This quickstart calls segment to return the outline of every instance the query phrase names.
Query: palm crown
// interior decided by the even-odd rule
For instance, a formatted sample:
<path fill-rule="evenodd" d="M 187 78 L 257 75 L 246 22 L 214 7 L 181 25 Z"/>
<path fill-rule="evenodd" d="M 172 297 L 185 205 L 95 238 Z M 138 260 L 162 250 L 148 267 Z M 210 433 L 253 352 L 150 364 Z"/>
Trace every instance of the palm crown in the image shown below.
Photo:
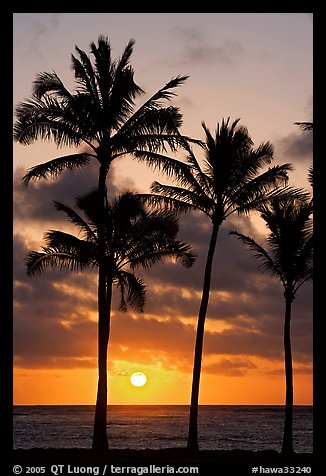
<path fill-rule="evenodd" d="M 151 202 L 164 202 L 178 209 L 185 210 L 189 208 L 198 209 L 208 215 L 214 224 L 219 225 L 233 212 L 247 213 L 263 201 L 267 200 L 276 193 L 275 187 L 287 181 L 287 172 L 292 169 L 290 164 L 276 165 L 259 174 L 261 168 L 270 164 L 273 158 L 273 146 L 268 142 L 262 143 L 254 150 L 253 143 L 245 126 L 237 127 L 239 118 L 229 125 L 229 119 L 223 121 L 217 128 L 214 137 L 204 123 L 202 124 L 206 137 L 205 144 L 202 146 L 205 154 L 204 165 L 200 165 L 192 150 L 188 147 L 187 163 L 175 162 L 175 177 L 181 186 L 164 185 L 155 181 L 152 186 L 154 197 L 150 198 Z"/>
<path fill-rule="evenodd" d="M 306 281 L 312 278 L 313 238 L 312 211 L 312 203 L 308 194 L 303 193 L 299 196 L 284 196 L 272 199 L 269 204 L 263 204 L 258 208 L 261 216 L 265 222 L 269 232 L 267 240 L 269 247 L 268 251 L 262 246 L 249 237 L 234 231 L 230 233 L 235 235 L 242 241 L 253 251 L 260 264 L 261 269 L 279 278 L 283 286 L 285 291 L 289 296 L 293 300 L 298 288 Z"/>
<path fill-rule="evenodd" d="M 145 287 L 143 281 L 135 277 L 134 270 L 139 267 L 147 268 L 166 257 L 181 261 L 184 266 L 191 267 L 195 257 L 190 250 L 190 246 L 176 239 L 178 231 L 178 220 L 174 213 L 166 210 L 159 210 L 150 211 L 146 210 L 139 197 L 133 193 L 127 192 L 107 203 L 105 217 L 105 225 L 106 261 L 104 266 L 107 278 L 120 289 L 121 298 L 120 303 L 120 310 L 126 310 L 129 304 L 139 310 L 143 309 L 145 293 Z M 95 191 L 76 200 L 77 207 L 82 211 L 86 218 L 69 206 L 55 201 L 56 210 L 64 211 L 71 222 L 79 228 L 80 238 L 62 231 L 52 230 L 47 232 L 44 237 L 46 245 L 41 252 L 31 251 L 26 258 L 27 269 L 29 275 L 43 272 L 46 267 L 61 269 L 65 268 L 79 272 L 85 267 L 98 267 L 100 258 L 98 239 L 98 228 L 97 223 L 99 219 L 98 204 L 99 199 L 98 192 Z"/>
<path fill-rule="evenodd" d="M 177 107 L 171 106 L 163 107 L 161 103 L 174 97 L 173 89 L 184 83 L 188 76 L 178 76 L 172 79 L 136 110 L 135 100 L 145 93 L 134 81 L 134 72 L 129 63 L 135 40 L 130 40 L 119 60 L 113 60 L 111 56 L 111 45 L 106 37 L 100 36 L 97 45 L 93 41 L 90 46 L 94 61 L 82 50 L 76 46 L 77 56 L 72 55 L 72 64 L 76 85 L 76 92 L 70 92 L 55 72 L 44 72 L 37 75 L 34 85 L 32 97 L 16 107 L 17 120 L 14 126 L 14 139 L 23 144 L 28 145 L 39 139 L 46 141 L 53 141 L 59 147 L 74 147 L 83 145 L 86 151 L 57 158 L 29 169 L 23 180 L 26 185 L 31 179 L 55 177 L 64 170 L 78 168 L 88 163 L 92 157 L 96 158 L 104 168 L 108 169 L 112 161 L 117 157 L 144 149 L 153 152 L 165 150 L 168 145 L 174 151 L 185 139 L 177 132 L 183 120 Z"/>

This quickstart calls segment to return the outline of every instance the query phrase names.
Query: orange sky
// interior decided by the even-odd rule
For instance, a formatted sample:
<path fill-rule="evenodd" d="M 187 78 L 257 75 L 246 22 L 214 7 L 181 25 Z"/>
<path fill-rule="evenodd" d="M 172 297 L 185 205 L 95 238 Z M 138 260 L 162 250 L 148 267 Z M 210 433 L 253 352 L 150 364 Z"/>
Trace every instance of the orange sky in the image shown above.
<path fill-rule="evenodd" d="M 16 368 L 14 372 L 14 401 L 16 405 L 70 405 L 95 404 L 97 376 L 96 369 L 80 369 L 68 370 L 54 369 L 28 370 Z M 243 404 L 249 405 L 274 404 L 284 404 L 284 379 L 283 374 L 274 376 L 268 375 L 261 371 L 254 371 L 245 376 L 235 376 L 215 375 L 203 373 L 201 380 L 200 399 L 200 404 L 214 405 Z M 147 374 L 148 381 L 143 387 L 137 388 L 131 385 L 129 378 L 130 374 L 120 376 L 114 375 L 109 377 L 109 404 L 188 404 L 190 400 L 191 374 L 187 374 L 176 371 L 166 370 L 159 366 L 143 365 L 134 366 L 136 371 L 140 369 Z M 312 378 L 310 372 L 295 375 L 295 404 L 312 405 Z M 129 370 L 134 364 L 127 361 L 123 363 Z"/>
<path fill-rule="evenodd" d="M 293 185 L 307 187 L 307 171 L 312 161 L 312 135 L 294 126 L 296 120 L 312 120 L 312 26 L 309 14 L 188 14 L 164 14 L 164 20 L 133 14 L 68 14 L 14 14 L 14 103 L 30 95 L 31 85 L 37 71 L 55 71 L 71 86 L 70 56 L 76 44 L 83 49 L 101 33 L 109 34 L 117 57 L 132 36 L 135 40 L 134 65 L 140 85 L 151 94 L 177 74 L 189 74 L 190 80 L 177 91 L 175 102 L 184 114 L 183 133 L 202 138 L 201 120 L 205 121 L 212 132 L 222 116 L 241 117 L 240 124 L 247 126 L 256 147 L 261 141 L 270 140 L 275 147 L 276 163 L 291 162 L 296 167 L 290 178 Z M 51 228 L 74 232 L 53 207 L 53 199 L 72 205 L 76 196 L 96 185 L 97 167 L 94 163 L 74 175 L 66 174 L 55 181 L 31 183 L 27 189 L 22 186 L 21 179 L 27 168 L 66 153 L 47 143 L 30 146 L 14 145 L 14 403 L 20 405 L 45 404 L 95 404 L 97 375 L 96 366 L 97 332 L 96 273 L 90 271 L 79 275 L 49 271 L 33 278 L 27 278 L 24 261 L 27 251 L 41 247 L 43 233 Z M 210 302 L 207 317 L 200 394 L 200 404 L 283 404 L 285 397 L 284 365 L 282 343 L 284 307 L 283 290 L 279 283 L 258 271 L 256 263 L 238 240 L 228 234 L 234 228 L 263 242 L 266 232 L 257 218 L 241 218 L 233 216 L 222 228 L 218 241 L 213 271 Z M 180 239 L 190 242 L 198 257 L 193 267 L 187 270 L 178 264 L 166 263 L 141 274 L 147 286 L 147 300 L 144 314 L 118 312 L 114 305 L 109 348 L 109 404 L 189 404 L 196 322 L 210 227 L 208 219 L 197 214 L 184 216 L 180 223 Z M 294 404 L 312 404 L 312 284 L 301 287 L 293 306 L 292 335 L 294 366 Z M 145 190 L 156 175 L 143 166 L 127 158 L 114 164 L 109 177 L 111 192 L 126 189 Z M 149 379 L 144 387 L 136 388 L 129 383 L 130 375 L 136 371 L 143 371 Z M 157 24 L 155 39 L 148 29 L 148 24 Z"/>
<path fill-rule="evenodd" d="M 171 291 L 154 285 L 147 305 L 152 309 L 152 314 L 122 313 L 114 311 L 109 348 L 109 404 L 189 404 L 194 340 L 195 336 L 195 316 L 187 315 L 185 305 L 183 318 L 173 317 L 176 306 L 171 298 L 169 305 L 162 305 Z M 55 291 L 70 296 L 71 301 L 57 301 L 57 309 L 49 302 L 51 309 L 46 317 L 45 307 L 39 310 L 43 317 L 34 323 L 32 335 L 25 336 L 21 358 L 17 354 L 14 375 L 14 400 L 16 404 L 93 404 L 95 400 L 97 374 L 96 367 L 96 311 L 92 309 L 95 303 L 91 293 L 75 292 L 83 287 L 82 275 L 73 277 L 69 285 L 64 278 L 61 284 L 53 283 Z M 265 336 L 264 325 L 252 325 L 256 320 L 244 315 L 234 319 L 227 318 L 228 306 L 237 297 L 231 293 L 212 292 L 212 308 L 219 305 L 225 312 L 226 320 L 207 318 L 200 396 L 200 404 L 281 404 L 284 400 L 284 373 L 282 347 L 282 314 L 278 320 L 280 328 L 273 331 L 275 335 Z M 312 371 L 310 358 L 299 348 L 304 336 L 300 332 L 293 341 L 295 358 L 299 346 L 298 359 L 294 358 L 295 404 L 312 404 Z M 148 379 L 145 387 L 135 388 L 130 384 L 130 375 L 138 370 L 144 372 Z M 189 289 L 182 292 L 185 300 L 193 301 L 192 293 Z M 158 314 L 154 303 L 157 299 L 157 309 L 166 309 L 167 315 Z M 239 302 L 249 300 L 248 296 L 238 296 Z M 96 283 L 89 277 L 87 285 Z M 42 277 L 34 278 L 41 283 Z M 21 337 L 17 331 L 18 342 Z M 224 300 L 224 306 L 219 303 Z"/>

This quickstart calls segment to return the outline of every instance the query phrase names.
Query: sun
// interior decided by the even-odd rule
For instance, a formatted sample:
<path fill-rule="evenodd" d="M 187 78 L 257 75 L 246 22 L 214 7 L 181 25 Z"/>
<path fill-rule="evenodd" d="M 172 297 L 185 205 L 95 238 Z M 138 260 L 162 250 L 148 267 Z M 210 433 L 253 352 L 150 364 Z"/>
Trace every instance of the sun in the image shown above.
<path fill-rule="evenodd" d="M 147 378 L 145 374 L 141 372 L 136 372 L 131 375 L 130 380 L 133 386 L 138 387 L 140 387 L 146 384 Z"/>

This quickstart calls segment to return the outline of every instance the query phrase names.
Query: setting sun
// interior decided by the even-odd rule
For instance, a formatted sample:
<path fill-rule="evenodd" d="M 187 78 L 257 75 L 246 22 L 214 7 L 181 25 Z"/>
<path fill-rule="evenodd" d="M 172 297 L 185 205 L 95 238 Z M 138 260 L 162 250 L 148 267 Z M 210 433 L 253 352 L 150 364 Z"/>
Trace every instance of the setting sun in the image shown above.
<path fill-rule="evenodd" d="M 133 386 L 140 387 L 146 384 L 147 378 L 145 374 L 141 372 L 136 372 L 131 375 L 130 380 Z"/>

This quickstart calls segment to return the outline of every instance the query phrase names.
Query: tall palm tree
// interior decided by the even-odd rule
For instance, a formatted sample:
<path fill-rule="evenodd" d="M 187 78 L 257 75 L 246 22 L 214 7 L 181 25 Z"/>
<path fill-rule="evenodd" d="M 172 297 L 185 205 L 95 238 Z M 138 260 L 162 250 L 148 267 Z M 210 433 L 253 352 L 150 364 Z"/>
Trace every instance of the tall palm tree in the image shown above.
<path fill-rule="evenodd" d="M 201 300 L 198 317 L 195 348 L 188 437 L 187 448 L 193 450 L 198 450 L 197 422 L 198 418 L 198 404 L 201 368 L 205 320 L 208 308 L 213 261 L 220 226 L 233 213 L 247 213 L 259 203 L 273 195 L 287 180 L 287 171 L 291 169 L 290 164 L 276 165 L 261 173 L 261 169 L 273 161 L 273 147 L 269 142 L 261 143 L 257 148 L 253 148 L 253 143 L 246 128 L 238 125 L 239 119 L 230 124 L 230 119 L 224 120 L 217 127 L 214 136 L 203 122 L 202 126 L 206 136 L 203 148 L 205 155 L 204 165 L 202 167 L 189 145 L 187 149 L 187 164 L 175 160 L 174 177 L 180 186 L 164 185 L 155 181 L 151 188 L 152 194 L 146 197 L 149 202 L 155 204 L 162 203 L 180 210 L 198 209 L 211 219 L 212 229 L 205 267 Z"/>
<path fill-rule="evenodd" d="M 102 217 L 98 222 L 98 236 L 100 256 L 98 270 L 98 332 L 105 334 L 107 325 L 106 300 L 105 241 L 104 221 L 106 196 L 106 178 L 113 160 L 126 155 L 135 156 L 137 152 L 147 151 L 160 157 L 168 148 L 174 151 L 189 138 L 182 137 L 178 130 L 182 122 L 182 117 L 178 108 L 171 105 L 163 107 L 163 102 L 171 100 L 175 94 L 173 90 L 185 82 L 188 76 L 178 76 L 172 79 L 137 109 L 135 101 L 145 93 L 134 81 L 134 71 L 130 64 L 130 58 L 133 52 L 134 40 L 130 40 L 119 59 L 112 59 L 111 45 L 107 37 L 99 36 L 97 45 L 91 41 L 89 55 L 76 46 L 76 54 L 71 57 L 76 86 L 75 92 L 70 92 L 55 72 L 40 72 L 36 77 L 31 98 L 18 104 L 15 111 L 17 119 L 14 125 L 14 140 L 27 146 L 39 139 L 46 141 L 52 141 L 59 147 L 70 147 L 79 148 L 79 152 L 59 157 L 29 169 L 23 179 L 25 186 L 32 180 L 55 178 L 67 169 L 74 170 L 86 165 L 93 159 L 99 163 L 98 183 L 99 197 L 99 212 Z M 94 442 L 94 446 L 99 448 L 107 446 L 104 438 Z M 166 168 L 169 161 L 166 157 Z"/>
<path fill-rule="evenodd" d="M 284 350 L 286 389 L 285 406 L 285 414 L 282 453 L 287 454 L 293 453 L 293 374 L 290 325 L 291 321 L 292 304 L 298 290 L 304 283 L 312 278 L 313 239 L 312 216 L 312 202 L 308 194 L 303 193 L 300 197 L 286 196 L 273 198 L 270 203 L 261 205 L 258 209 L 269 231 L 267 240 L 268 250 L 251 238 L 235 231 L 230 232 L 239 238 L 255 255 L 260 264 L 259 268 L 264 271 L 279 279 L 284 289 L 285 308 L 284 331 Z"/>
<path fill-rule="evenodd" d="M 26 258 L 28 276 L 43 272 L 47 268 L 67 269 L 78 272 L 87 267 L 100 267 L 103 258 L 99 240 L 99 220 L 103 226 L 105 245 L 105 261 L 103 267 L 106 283 L 104 300 L 99 300 L 99 304 L 102 308 L 101 312 L 106 316 L 98 335 L 98 368 L 99 376 L 94 426 L 93 449 L 108 447 L 106 428 L 107 398 L 107 355 L 110 330 L 111 305 L 113 285 L 120 290 L 120 310 L 126 311 L 129 305 L 141 311 L 145 301 L 145 286 L 143 281 L 135 276 L 134 271 L 138 267 L 147 268 L 165 258 L 172 258 L 180 261 L 185 267 L 190 267 L 195 259 L 188 245 L 176 239 L 178 231 L 178 220 L 175 214 L 168 210 L 154 211 L 146 210 L 139 196 L 127 192 L 107 203 L 105 208 L 104 223 L 99 208 L 100 197 L 97 190 L 80 198 L 76 200 L 77 208 L 83 212 L 85 218 L 72 208 L 59 202 L 54 202 L 57 210 L 65 212 L 69 220 L 79 228 L 81 238 L 61 231 L 52 230 L 45 234 L 45 244 L 41 252 L 35 251 L 29 252 Z"/>

